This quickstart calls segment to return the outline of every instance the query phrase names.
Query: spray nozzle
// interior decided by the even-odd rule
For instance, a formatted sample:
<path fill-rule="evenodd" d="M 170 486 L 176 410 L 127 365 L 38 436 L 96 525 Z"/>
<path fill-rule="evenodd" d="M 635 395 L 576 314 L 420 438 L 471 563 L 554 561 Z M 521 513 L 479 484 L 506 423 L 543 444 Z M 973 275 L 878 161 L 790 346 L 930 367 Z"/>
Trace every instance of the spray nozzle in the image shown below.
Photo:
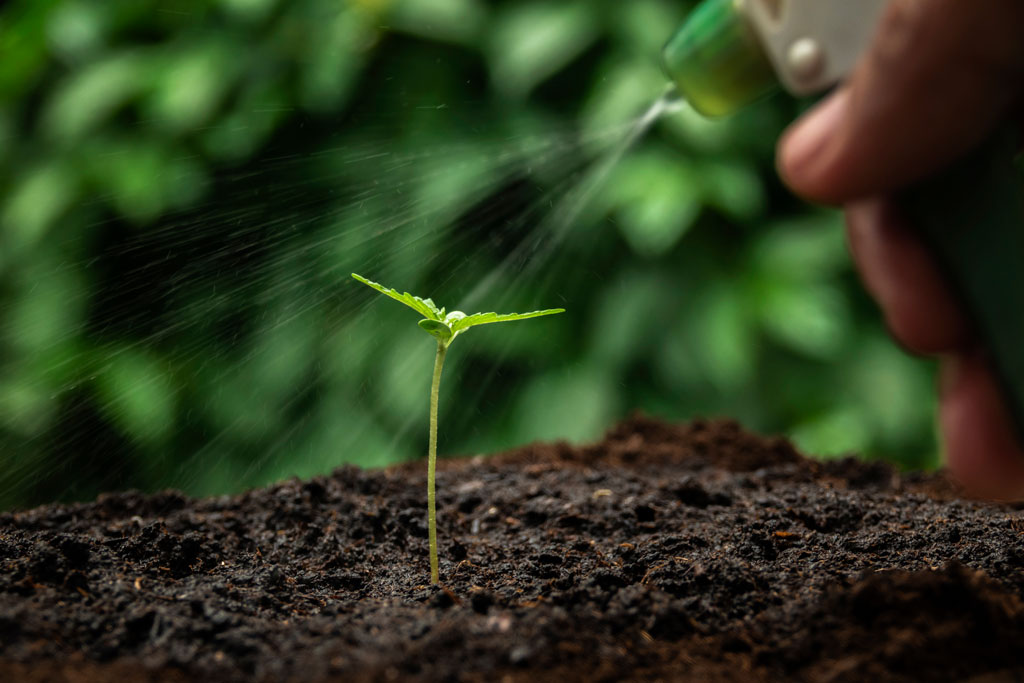
<path fill-rule="evenodd" d="M 775 72 L 743 10 L 744 0 L 704 0 L 689 16 L 686 21 L 668 42 L 663 51 L 663 59 L 665 70 L 680 92 L 697 111 L 707 116 L 723 116 L 733 112 L 774 89 L 778 82 Z"/>

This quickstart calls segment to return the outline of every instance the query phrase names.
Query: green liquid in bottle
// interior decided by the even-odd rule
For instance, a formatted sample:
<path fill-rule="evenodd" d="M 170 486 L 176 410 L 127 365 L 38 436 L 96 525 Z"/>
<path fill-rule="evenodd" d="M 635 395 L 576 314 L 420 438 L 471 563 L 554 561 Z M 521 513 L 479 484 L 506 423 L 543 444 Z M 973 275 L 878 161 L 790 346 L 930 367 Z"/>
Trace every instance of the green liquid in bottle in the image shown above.
<path fill-rule="evenodd" d="M 756 36 L 743 14 L 744 0 L 704 0 L 691 14 L 680 30 L 669 40 L 663 52 L 665 70 L 684 98 L 700 113 L 712 117 L 722 116 L 732 113 L 776 88 L 778 79 Z"/>

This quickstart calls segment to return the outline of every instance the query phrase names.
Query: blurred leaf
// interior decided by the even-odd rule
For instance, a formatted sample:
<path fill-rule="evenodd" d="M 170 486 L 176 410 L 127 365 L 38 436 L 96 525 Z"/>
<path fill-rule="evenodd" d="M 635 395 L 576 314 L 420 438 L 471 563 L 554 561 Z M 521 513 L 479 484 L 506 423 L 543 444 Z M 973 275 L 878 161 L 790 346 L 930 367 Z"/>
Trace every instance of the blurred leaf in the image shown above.
<path fill-rule="evenodd" d="M 487 18 L 487 8 L 477 0 L 394 0 L 388 14 L 389 22 L 395 29 L 436 41 L 471 45 L 477 41 Z"/>
<path fill-rule="evenodd" d="M 838 214 L 834 212 L 819 212 L 797 220 L 772 226 L 765 231 L 753 250 L 751 262 L 758 311 L 766 331 L 778 341 L 792 350 L 822 359 L 835 358 L 851 331 L 852 324 L 848 301 L 840 289 L 836 274 L 849 268 L 843 233 L 838 227 Z"/>
<path fill-rule="evenodd" d="M 931 361 L 910 357 L 899 349 L 894 342 L 874 337 L 859 344 L 855 359 L 845 370 L 846 385 L 850 387 L 852 399 L 862 406 L 871 423 L 871 433 L 876 439 L 881 436 L 894 444 L 906 442 L 916 433 L 930 428 L 937 406 L 937 397 L 932 390 L 935 384 Z"/>
<path fill-rule="evenodd" d="M 837 211 L 816 210 L 811 214 L 790 220 L 774 222 L 763 228 L 761 238 L 753 245 L 753 267 L 773 279 L 780 278 L 793 281 L 813 282 L 850 269 L 851 264 L 842 227 L 843 223 L 842 215 Z"/>
<path fill-rule="evenodd" d="M 493 33 L 486 43 L 494 85 L 500 92 L 515 98 L 522 98 L 537 85 L 561 69 L 590 45 L 598 36 L 594 15 L 583 1 L 540 2 L 535 0 L 531 2 L 517 2 L 507 7 L 495 18 Z"/>
<path fill-rule="evenodd" d="M 709 154 L 735 150 L 734 139 L 734 124 L 732 119 L 709 119 L 698 113 L 690 106 L 684 106 L 681 110 L 663 118 L 659 127 L 668 132 L 670 136 L 682 142 L 687 148 Z"/>
<path fill-rule="evenodd" d="M 777 143 L 785 129 L 792 123 L 794 117 L 790 108 L 792 103 L 788 94 L 778 91 L 742 109 L 734 115 L 728 118 L 732 131 L 733 152 L 740 152 L 768 160 L 774 159 Z M 774 165 L 770 163 L 769 168 L 774 169 Z"/>
<path fill-rule="evenodd" d="M 603 66 L 592 91 L 585 104 L 581 118 L 584 137 L 591 147 L 600 150 L 620 143 L 636 123 L 637 119 L 658 99 L 663 96 L 666 86 L 665 77 L 654 61 L 647 59 L 623 60 L 617 55 Z"/>
<path fill-rule="evenodd" d="M 30 262 L 21 274 L 26 280 L 20 284 L 21 294 L 12 304 L 4 308 L 1 330 L 9 347 L 29 358 L 49 358 L 48 354 L 57 345 L 74 341 L 81 331 L 82 319 L 88 305 L 88 288 L 82 272 L 38 259 Z"/>
<path fill-rule="evenodd" d="M 426 424 L 431 375 L 436 344 L 419 331 L 398 333 L 394 331 L 385 337 L 388 343 L 378 346 L 377 355 L 381 360 L 379 370 L 383 376 L 383 381 L 379 391 L 386 409 L 391 417 L 408 428 L 419 427 Z M 440 418 L 443 422 L 448 406 L 457 411 L 458 404 L 457 388 L 446 386 L 447 397 L 441 396 Z M 450 366 L 446 372 L 453 372 Z M 452 365 L 450 360 L 447 365 Z"/>
<path fill-rule="evenodd" d="M 394 436 L 383 430 L 373 416 L 354 404 L 351 396 L 337 395 L 324 400 L 310 422 L 309 428 L 300 440 L 289 449 L 288 457 L 277 459 L 268 464 L 266 471 L 261 472 L 260 480 L 277 481 L 290 477 L 308 478 L 331 470 L 345 464 L 354 464 L 364 467 L 381 467 L 407 460 L 411 454 L 405 449 L 398 448 Z"/>
<path fill-rule="evenodd" d="M 44 70 L 48 57 L 45 35 L 46 25 L 54 8 L 61 0 L 34 0 L 30 3 L 24 1 L 16 11 L 9 9 L 0 18 L 0 98 L 8 99 L 20 95 L 32 84 L 38 82 L 40 72 Z"/>
<path fill-rule="evenodd" d="M 119 212 L 137 224 L 149 223 L 156 219 L 166 207 L 164 182 L 167 168 L 164 152 L 154 144 L 113 142 L 109 144 L 107 154 L 93 159 L 94 167 L 93 172 L 95 181 L 101 183 Z"/>
<path fill-rule="evenodd" d="M 334 329 L 325 341 L 321 353 L 325 380 L 339 391 L 355 391 L 359 386 L 363 378 L 371 374 L 371 368 L 377 364 L 376 354 L 379 342 L 374 336 L 363 333 L 359 320 Z"/>
<path fill-rule="evenodd" d="M 618 412 L 617 393 L 609 377 L 602 369 L 588 365 L 577 365 L 566 369 L 540 376 L 529 384 L 516 401 L 516 433 L 529 440 L 548 440 L 565 439 L 578 442 L 597 438 Z"/>
<path fill-rule="evenodd" d="M 314 359 L 313 352 L 317 328 L 309 312 L 295 306 L 287 300 L 280 300 L 275 307 L 264 309 L 267 325 L 260 333 L 248 359 L 251 369 L 251 385 L 248 390 L 251 396 L 268 403 L 284 404 L 305 388 L 303 381 L 308 376 Z"/>
<path fill-rule="evenodd" d="M 217 123 L 202 131 L 200 142 L 207 154 L 215 160 L 237 161 L 249 157 L 268 137 L 293 108 L 288 105 L 289 100 L 281 87 L 277 83 L 260 81 L 249 85 L 242 93 L 233 109 L 218 119 Z"/>
<path fill-rule="evenodd" d="M 664 118 L 661 127 L 688 149 L 707 154 L 726 153 L 734 157 L 738 154 L 757 159 L 772 159 L 775 144 L 788 121 L 780 115 L 780 109 L 770 97 L 749 106 L 730 116 L 717 119 L 707 119 L 688 106 L 684 106 L 679 112 Z"/>
<path fill-rule="evenodd" d="M 705 161 L 699 164 L 700 175 L 702 180 L 705 201 L 725 215 L 740 221 L 749 221 L 760 215 L 764 211 L 765 200 L 762 182 L 757 171 L 750 162 Z"/>
<path fill-rule="evenodd" d="M 162 186 L 165 205 L 167 209 L 181 209 L 195 205 L 206 192 L 209 181 L 204 168 L 198 158 L 191 156 L 167 159 L 162 176 Z"/>
<path fill-rule="evenodd" d="M 284 417 L 276 402 L 272 402 L 256 388 L 255 369 L 251 360 L 243 359 L 231 365 L 218 364 L 214 367 L 207 367 L 195 376 L 201 383 L 199 391 L 205 400 L 201 407 L 216 436 L 211 445 L 224 444 L 250 446 L 260 443 L 272 437 L 281 427 Z"/>
<path fill-rule="evenodd" d="M 685 160 L 662 152 L 652 150 L 633 154 L 623 160 L 613 172 L 602 199 L 614 213 L 620 231 L 632 248 L 640 255 L 650 258 L 656 257 L 672 249 L 693 224 L 702 209 L 700 181 Z"/>
<path fill-rule="evenodd" d="M 835 359 L 846 340 L 850 331 L 850 316 L 847 303 L 841 291 L 834 286 L 822 284 L 808 285 L 797 282 L 772 281 L 761 283 L 757 293 L 756 305 L 762 324 L 769 335 L 785 346 L 795 351 L 820 359 Z"/>
<path fill-rule="evenodd" d="M 80 62 L 97 53 L 106 39 L 106 23 L 107 13 L 92 3 L 70 0 L 58 5 L 51 14 L 47 27 L 49 42 L 55 52 L 67 61 Z"/>
<path fill-rule="evenodd" d="M 482 200 L 495 186 L 494 160 L 484 153 L 470 149 L 457 149 L 445 154 L 439 169 L 422 175 L 418 180 L 416 205 L 420 207 L 420 212 L 439 228 L 443 228 L 475 202 Z"/>
<path fill-rule="evenodd" d="M 375 21 L 362 12 L 358 12 L 342 6 L 326 6 L 327 11 L 317 18 L 315 23 L 306 27 L 308 43 L 304 49 L 300 86 L 302 104 L 313 111 L 326 112 L 332 111 L 345 100 L 361 71 L 369 49 L 378 37 Z"/>
<path fill-rule="evenodd" d="M 18 256 L 33 248 L 44 238 L 55 222 L 70 206 L 76 198 L 78 182 L 73 172 L 68 166 L 60 162 L 54 162 L 36 168 L 26 173 L 9 194 L 2 216 L 2 233 L 0 237 L 0 245 Z"/>
<path fill-rule="evenodd" d="M 42 127 L 48 136 L 62 142 L 71 143 L 83 138 L 140 95 L 151 83 L 149 61 L 140 51 L 126 50 L 95 62 L 68 77 L 49 98 L 43 113 Z"/>
<path fill-rule="evenodd" d="M 757 357 L 757 343 L 750 311 L 742 295 L 742 291 L 724 282 L 716 282 L 707 284 L 707 289 L 699 297 L 692 310 L 681 313 L 696 353 L 701 374 L 720 391 L 726 392 L 737 390 L 753 378 Z"/>
<path fill-rule="evenodd" d="M 47 428 L 47 423 L 52 417 L 55 411 L 55 403 L 51 395 L 52 388 L 37 381 L 33 382 L 24 378 L 0 380 L 0 423 L 5 428 L 26 436 L 31 436 Z"/>
<path fill-rule="evenodd" d="M 676 396 L 696 395 L 705 379 L 704 367 L 691 341 L 693 328 L 697 324 L 691 315 L 680 315 L 656 347 L 652 365 L 658 378 L 673 393 L 673 398 L 667 402 L 678 405 L 679 400 Z M 653 397 L 645 397 L 648 401 Z"/>
<path fill-rule="evenodd" d="M 146 443 L 158 443 L 168 438 L 175 427 L 175 399 L 172 386 L 166 369 L 159 360 L 140 350 L 124 348 L 106 355 L 105 366 L 97 375 L 95 385 L 101 406 L 109 419 L 115 424 L 131 439 Z"/>
<path fill-rule="evenodd" d="M 591 334 L 587 335 L 591 341 L 590 355 L 604 367 L 614 368 L 625 364 L 634 358 L 637 350 L 649 345 L 655 337 L 655 331 L 663 325 L 665 309 L 672 304 L 666 300 L 664 280 L 659 276 L 647 273 L 629 272 L 614 277 L 601 294 L 596 306 L 596 314 Z"/>
<path fill-rule="evenodd" d="M 607 18 L 608 29 L 618 40 L 620 45 L 629 49 L 632 53 L 653 63 L 674 30 L 681 26 L 687 10 L 686 3 L 675 0 L 631 0 L 627 2 L 617 2 L 612 4 L 611 11 L 602 12 Z M 666 80 L 663 75 L 662 82 Z"/>
<path fill-rule="evenodd" d="M 234 79 L 240 65 L 238 60 L 240 47 L 221 39 L 179 46 L 169 51 L 156 68 L 152 91 L 147 98 L 148 117 L 176 134 L 201 126 L 211 118 Z"/>
<path fill-rule="evenodd" d="M 871 431 L 863 415 L 856 408 L 851 406 L 818 416 L 799 424 L 790 431 L 790 437 L 801 451 L 818 456 L 842 456 L 865 451 L 871 442 Z"/>

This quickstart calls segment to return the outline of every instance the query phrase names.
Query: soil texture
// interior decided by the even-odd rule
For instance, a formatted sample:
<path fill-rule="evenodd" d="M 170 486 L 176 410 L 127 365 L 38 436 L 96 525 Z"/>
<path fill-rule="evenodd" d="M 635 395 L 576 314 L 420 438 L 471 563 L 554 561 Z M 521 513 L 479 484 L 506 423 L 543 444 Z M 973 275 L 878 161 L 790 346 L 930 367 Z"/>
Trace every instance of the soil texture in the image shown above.
<path fill-rule="evenodd" d="M 89 504 L 55 505 L 0 516 L 0 680 L 5 681 L 602 681 L 638 680 L 817 681 L 1024 680 L 1024 513 L 1017 507 L 965 500 L 939 475 L 902 475 L 883 463 L 806 460 L 785 439 L 754 436 L 728 420 L 672 425 L 638 415 L 620 424 L 595 445 L 537 444 L 496 456 L 443 462 L 437 478 L 442 585 L 429 586 L 423 462 L 373 472 L 348 468 L 308 481 L 291 481 L 238 496 L 193 500 L 174 492 L 108 494 Z"/>

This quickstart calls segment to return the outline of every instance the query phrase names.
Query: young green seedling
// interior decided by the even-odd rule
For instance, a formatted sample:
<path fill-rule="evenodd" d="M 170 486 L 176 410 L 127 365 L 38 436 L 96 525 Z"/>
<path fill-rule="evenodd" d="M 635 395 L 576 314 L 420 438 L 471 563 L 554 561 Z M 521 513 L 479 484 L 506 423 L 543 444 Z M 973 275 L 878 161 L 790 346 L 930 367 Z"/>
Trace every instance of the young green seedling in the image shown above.
<path fill-rule="evenodd" d="M 407 293 L 399 294 L 395 289 L 389 289 L 352 272 L 352 278 L 413 309 L 424 318 L 417 324 L 437 339 L 437 345 L 430 396 L 428 466 L 427 486 L 428 524 L 431 580 L 434 585 L 439 582 L 438 558 L 436 533 L 435 488 L 437 421 L 439 388 L 442 370 L 447 351 L 456 337 L 469 328 L 485 324 L 522 320 L 564 312 L 564 309 L 552 309 L 521 313 L 498 314 L 491 312 L 468 315 L 460 311 L 446 312 L 444 308 L 438 308 L 431 299 L 423 299 Z"/>

